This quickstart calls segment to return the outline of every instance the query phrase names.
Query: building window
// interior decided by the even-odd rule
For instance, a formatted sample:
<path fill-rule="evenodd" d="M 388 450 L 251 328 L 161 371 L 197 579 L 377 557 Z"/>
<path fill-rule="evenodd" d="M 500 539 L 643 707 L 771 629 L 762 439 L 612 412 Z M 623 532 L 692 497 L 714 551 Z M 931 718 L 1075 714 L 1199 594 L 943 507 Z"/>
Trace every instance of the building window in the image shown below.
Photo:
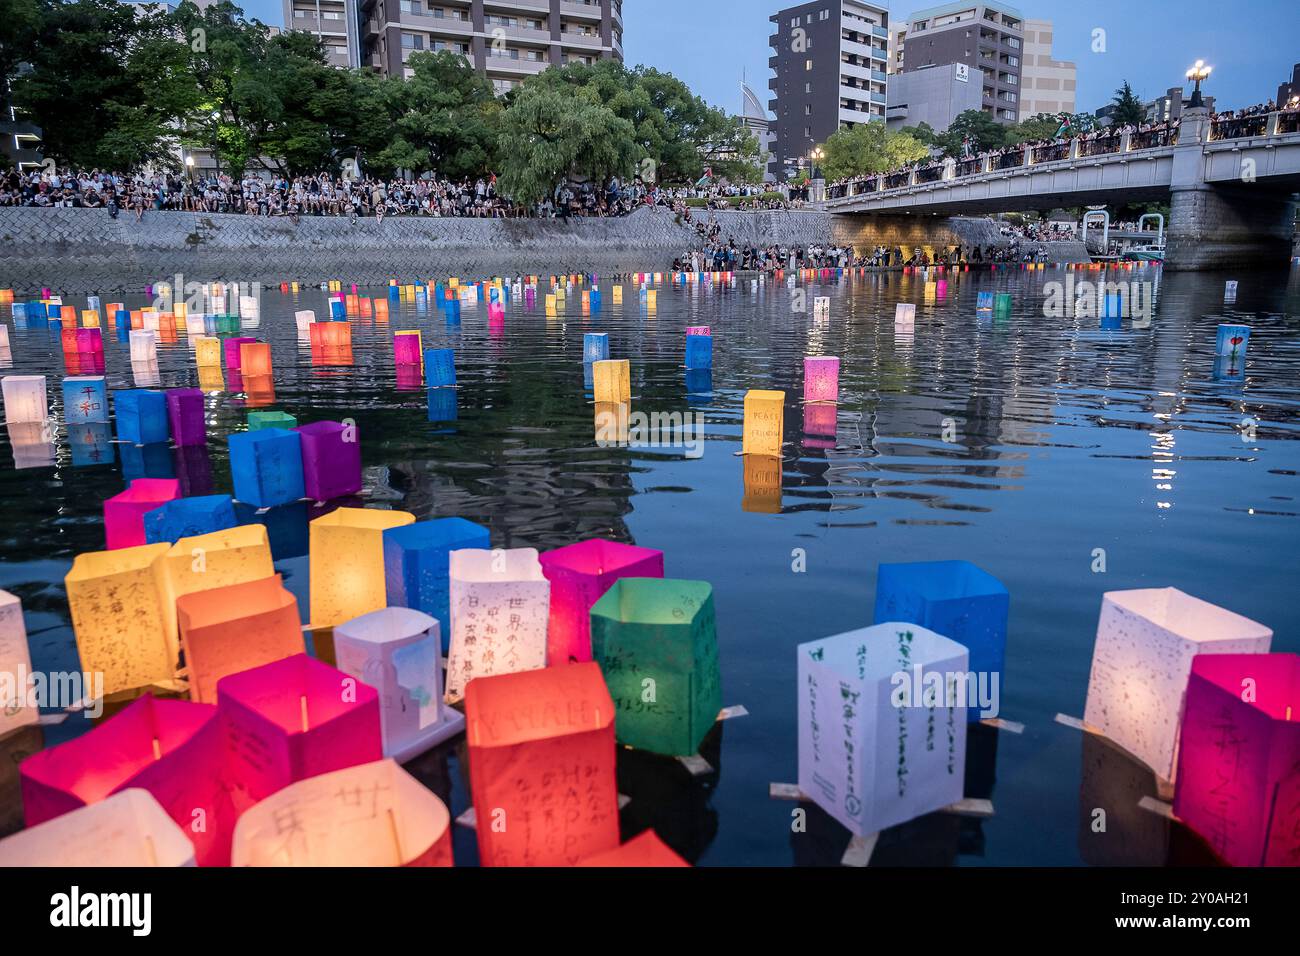
<path fill-rule="evenodd" d="M 410 50 L 424 50 L 424 37 L 420 35 L 403 33 L 401 36 L 402 48 Z"/>
<path fill-rule="evenodd" d="M 402 12 L 418 15 L 423 14 L 423 7 L 422 0 L 400 0 L 400 8 Z"/>

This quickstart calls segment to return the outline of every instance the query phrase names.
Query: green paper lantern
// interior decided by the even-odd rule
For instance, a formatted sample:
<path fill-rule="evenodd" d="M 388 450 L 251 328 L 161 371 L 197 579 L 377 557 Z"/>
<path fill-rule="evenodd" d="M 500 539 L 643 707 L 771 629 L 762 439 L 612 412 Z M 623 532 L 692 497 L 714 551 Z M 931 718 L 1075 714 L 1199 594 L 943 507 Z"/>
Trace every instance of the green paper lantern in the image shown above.
<path fill-rule="evenodd" d="M 248 428 L 249 432 L 269 428 L 278 428 L 288 430 L 296 428 L 298 423 L 295 417 L 279 411 L 253 411 L 248 413 Z"/>
<path fill-rule="evenodd" d="M 712 587 L 706 582 L 655 578 L 624 578 L 617 580 L 591 610 L 592 656 L 600 665 L 616 709 L 616 739 L 635 748 L 664 755 L 683 756 L 696 754 L 704 737 L 714 725 L 722 705 Z"/>

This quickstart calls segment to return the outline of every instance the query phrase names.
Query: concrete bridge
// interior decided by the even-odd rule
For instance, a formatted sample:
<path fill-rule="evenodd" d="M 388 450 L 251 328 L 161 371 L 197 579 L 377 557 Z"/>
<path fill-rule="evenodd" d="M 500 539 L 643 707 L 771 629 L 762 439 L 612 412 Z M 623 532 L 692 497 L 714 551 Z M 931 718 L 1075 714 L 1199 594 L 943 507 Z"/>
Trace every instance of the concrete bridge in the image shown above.
<path fill-rule="evenodd" d="M 1275 113 L 1214 123 L 1205 109 L 1188 109 L 1178 130 L 1116 135 L 1108 139 L 1079 140 L 964 161 L 947 160 L 942 167 L 876 176 L 828 199 L 824 207 L 835 214 L 860 220 L 865 228 L 874 216 L 883 224 L 899 220 L 1031 210 L 1044 211 L 1062 207 L 1170 201 L 1166 267 L 1173 269 L 1201 269 L 1252 266 L 1289 261 L 1296 232 L 1296 195 L 1300 190 L 1300 113 Z"/>

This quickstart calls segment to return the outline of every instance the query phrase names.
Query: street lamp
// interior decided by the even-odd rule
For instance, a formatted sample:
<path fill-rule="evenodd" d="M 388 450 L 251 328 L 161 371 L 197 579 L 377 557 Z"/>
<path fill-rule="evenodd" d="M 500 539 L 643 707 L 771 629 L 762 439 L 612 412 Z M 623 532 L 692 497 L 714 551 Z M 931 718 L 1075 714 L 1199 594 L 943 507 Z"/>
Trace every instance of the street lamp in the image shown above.
<path fill-rule="evenodd" d="M 192 154 L 185 156 L 185 165 L 187 168 L 189 179 L 191 183 L 193 182 L 195 161 L 193 155 Z"/>
<path fill-rule="evenodd" d="M 817 179 L 817 162 L 825 158 L 825 151 L 820 147 L 816 147 L 810 152 L 811 164 L 811 179 Z"/>
<path fill-rule="evenodd" d="M 1212 68 L 1206 65 L 1203 60 L 1198 60 L 1187 72 L 1185 76 L 1195 84 L 1189 108 L 1195 109 L 1205 107 L 1201 92 L 1201 83 L 1211 74 Z"/>

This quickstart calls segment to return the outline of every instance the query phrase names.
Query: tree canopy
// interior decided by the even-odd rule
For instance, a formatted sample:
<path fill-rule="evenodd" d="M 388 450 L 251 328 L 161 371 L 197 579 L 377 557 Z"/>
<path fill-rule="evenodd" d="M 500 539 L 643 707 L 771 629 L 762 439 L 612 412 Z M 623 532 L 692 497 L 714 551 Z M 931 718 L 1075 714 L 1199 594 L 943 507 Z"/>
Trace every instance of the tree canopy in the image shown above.
<path fill-rule="evenodd" d="M 888 131 L 883 123 L 875 122 L 843 128 L 832 135 L 824 145 L 826 156 L 821 164 L 828 179 L 836 180 L 858 175 L 890 171 L 928 158 L 930 151 L 927 145 L 907 132 Z"/>

